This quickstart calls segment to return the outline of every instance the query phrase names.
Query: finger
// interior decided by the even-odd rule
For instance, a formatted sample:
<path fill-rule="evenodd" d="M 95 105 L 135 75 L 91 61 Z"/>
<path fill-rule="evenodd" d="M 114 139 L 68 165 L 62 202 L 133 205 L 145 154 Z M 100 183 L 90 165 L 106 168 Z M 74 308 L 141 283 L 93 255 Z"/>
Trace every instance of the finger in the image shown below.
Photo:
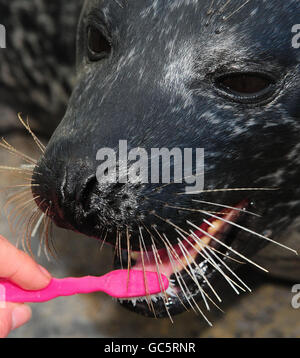
<path fill-rule="evenodd" d="M 32 315 L 30 307 L 26 305 L 22 304 L 7 303 L 4 308 L 0 308 L 0 338 L 7 337 L 11 330 L 19 327 L 29 321 Z"/>
<path fill-rule="evenodd" d="M 0 235 L 0 277 L 8 279 L 13 282 L 25 289 L 30 290 L 36 290 L 41 289 L 47 286 L 50 282 L 51 276 L 46 270 L 42 268 L 31 258 L 23 252 L 19 250 L 11 244 L 4 238 Z"/>
<path fill-rule="evenodd" d="M 32 313 L 31 309 L 28 305 L 22 304 L 21 305 L 17 305 L 12 311 L 12 330 L 18 328 L 26 323 L 31 319 Z"/>

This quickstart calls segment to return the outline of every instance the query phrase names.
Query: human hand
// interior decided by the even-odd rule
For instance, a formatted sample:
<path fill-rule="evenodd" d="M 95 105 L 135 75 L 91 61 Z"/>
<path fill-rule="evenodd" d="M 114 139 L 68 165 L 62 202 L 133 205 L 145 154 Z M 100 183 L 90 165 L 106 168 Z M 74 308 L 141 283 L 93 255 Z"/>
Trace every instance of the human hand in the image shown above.
<path fill-rule="evenodd" d="M 15 247 L 0 235 L 0 277 L 7 279 L 26 290 L 39 290 L 45 288 L 50 283 L 51 275 L 44 268 L 40 266 L 31 258 L 26 254 Z M 12 330 L 21 326 L 30 320 L 31 316 L 31 310 L 29 306 L 21 304 L 5 302 L 1 302 L 1 284 L 0 286 L 0 338 L 6 337 L 10 332 Z"/>

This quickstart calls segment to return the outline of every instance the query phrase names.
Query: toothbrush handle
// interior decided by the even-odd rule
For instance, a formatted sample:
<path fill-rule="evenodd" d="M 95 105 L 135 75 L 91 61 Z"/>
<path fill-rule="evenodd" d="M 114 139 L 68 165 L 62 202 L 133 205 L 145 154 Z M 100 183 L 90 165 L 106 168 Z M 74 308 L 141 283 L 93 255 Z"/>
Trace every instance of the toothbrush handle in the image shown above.
<path fill-rule="evenodd" d="M 13 283 L 4 279 L 0 279 L 0 303 L 3 302 L 24 303 L 27 302 L 45 302 L 61 296 L 69 296 L 81 293 L 89 293 L 97 291 L 101 291 L 102 284 L 103 280 L 99 277 L 86 276 L 81 278 L 71 278 L 59 279 L 53 278 L 50 283 L 47 287 L 41 290 L 37 291 L 31 291 L 25 290 L 21 288 Z"/>

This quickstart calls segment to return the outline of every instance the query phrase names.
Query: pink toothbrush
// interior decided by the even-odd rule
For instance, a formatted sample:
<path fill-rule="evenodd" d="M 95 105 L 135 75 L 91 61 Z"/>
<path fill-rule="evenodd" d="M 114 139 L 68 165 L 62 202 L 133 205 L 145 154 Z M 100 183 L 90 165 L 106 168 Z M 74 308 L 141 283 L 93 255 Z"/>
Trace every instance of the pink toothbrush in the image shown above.
<path fill-rule="evenodd" d="M 165 291 L 169 286 L 169 282 L 167 277 L 163 275 L 159 275 L 155 272 L 146 272 L 145 276 L 143 271 L 130 270 L 129 275 L 127 270 L 115 270 L 101 277 L 94 277 L 90 276 L 79 278 L 69 278 L 59 279 L 53 278 L 50 283 L 45 289 L 38 291 L 27 291 L 4 279 L 0 279 L 0 301 L 17 303 L 32 302 L 45 302 L 61 296 L 69 296 L 77 294 L 101 291 L 106 293 L 111 296 L 117 298 L 127 299 L 147 296 L 147 294 L 154 295 Z"/>

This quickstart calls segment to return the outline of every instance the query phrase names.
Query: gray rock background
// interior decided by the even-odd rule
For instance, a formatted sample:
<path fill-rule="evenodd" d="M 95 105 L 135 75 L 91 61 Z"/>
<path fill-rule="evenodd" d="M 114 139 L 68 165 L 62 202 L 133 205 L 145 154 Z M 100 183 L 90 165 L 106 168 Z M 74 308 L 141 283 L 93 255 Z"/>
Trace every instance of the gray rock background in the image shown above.
<path fill-rule="evenodd" d="M 66 1 L 58 0 L 0 0 L 0 23 L 6 27 L 6 49 L 0 49 L 0 103 L 10 106 L 17 112 L 22 112 L 29 115 L 40 124 L 40 131 L 47 136 L 54 130 L 64 114 L 65 108 L 74 83 L 75 48 L 76 30 L 83 0 L 70 0 Z M 1 123 L 4 120 L 0 118 Z"/>

